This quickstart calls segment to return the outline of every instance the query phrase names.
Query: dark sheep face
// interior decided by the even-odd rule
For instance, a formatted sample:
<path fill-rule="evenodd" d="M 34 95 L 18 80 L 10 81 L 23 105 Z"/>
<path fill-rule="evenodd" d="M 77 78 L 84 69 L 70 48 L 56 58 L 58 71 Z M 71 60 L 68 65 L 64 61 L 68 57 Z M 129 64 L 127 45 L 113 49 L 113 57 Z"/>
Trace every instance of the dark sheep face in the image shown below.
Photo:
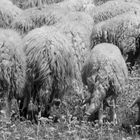
<path fill-rule="evenodd" d="M 89 105 L 84 105 L 83 110 L 85 113 L 84 117 L 86 117 L 86 121 L 95 122 L 97 120 L 99 120 L 99 109 L 95 110 L 95 108 L 94 104 L 90 103 Z"/>
<path fill-rule="evenodd" d="M 92 103 L 92 99 L 93 98 L 89 97 L 85 100 L 84 100 L 82 108 L 85 113 L 85 116 L 89 116 L 87 117 L 87 121 L 93 121 L 93 122 L 99 119 L 99 109 L 96 108 L 94 103 Z"/>
<path fill-rule="evenodd" d="M 105 110 L 107 108 L 105 107 L 110 107 L 106 98 L 104 97 L 106 97 L 103 91 L 99 88 L 95 89 L 97 90 L 93 90 L 95 91 L 89 95 L 91 96 L 87 97 L 89 98 L 85 100 L 84 104 L 88 104 L 86 107 L 85 109 L 84 107 L 85 113 L 88 117 L 88 120 L 93 121 L 98 120 L 99 118 L 99 111 L 101 107 L 101 104 L 103 108 L 101 109 Z"/>

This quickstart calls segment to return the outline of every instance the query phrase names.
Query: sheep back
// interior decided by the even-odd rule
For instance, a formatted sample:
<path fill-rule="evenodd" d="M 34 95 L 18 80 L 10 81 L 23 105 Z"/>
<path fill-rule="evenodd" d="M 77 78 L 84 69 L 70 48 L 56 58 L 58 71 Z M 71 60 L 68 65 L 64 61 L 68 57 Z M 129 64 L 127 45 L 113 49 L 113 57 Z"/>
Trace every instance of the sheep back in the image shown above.
<path fill-rule="evenodd" d="M 134 3 L 119 1 L 109 1 L 99 6 L 97 6 L 90 11 L 89 13 L 91 16 L 92 18 L 93 16 L 94 21 L 96 24 L 102 21 L 104 21 L 112 18 L 118 15 L 119 15 L 130 12 L 131 11 L 133 12 L 140 11 L 140 6 L 138 4 Z"/>
<path fill-rule="evenodd" d="M 13 22 L 16 17 L 22 12 L 22 10 L 13 4 L 12 3 L 10 0 L 1 0 L 0 3 L 0 27 L 5 28 L 10 27 L 12 22 Z"/>
<path fill-rule="evenodd" d="M 126 84 L 127 79 L 128 77 L 128 73 L 126 64 L 121 54 L 120 50 L 116 46 L 112 44 L 103 43 L 97 45 L 93 48 L 88 56 L 86 61 L 83 67 L 82 72 L 82 77 L 83 83 L 89 87 L 89 91 L 94 88 L 96 89 L 96 84 L 97 80 L 100 84 L 101 82 L 102 87 L 104 87 L 105 91 L 108 91 L 110 87 L 112 88 L 113 92 L 117 94 L 122 92 Z"/>
<path fill-rule="evenodd" d="M 23 90 L 25 85 L 26 77 L 26 58 L 24 54 L 23 47 L 23 43 L 20 36 L 19 35 L 16 31 L 8 29 L 0 29 L 0 54 L 1 52 L 0 59 L 0 69 L 1 73 L 0 76 L 1 81 L 5 81 L 6 83 L 6 92 L 10 91 L 9 92 L 8 98 L 19 97 L 23 97 Z M 0 86 L 4 89 L 3 85 Z"/>
<path fill-rule="evenodd" d="M 135 57 L 135 54 L 138 50 L 139 52 L 139 21 L 140 23 L 139 13 L 135 13 L 131 12 L 129 13 L 118 16 L 115 17 L 111 19 L 100 23 L 95 25 L 91 36 L 91 48 L 92 48 L 97 44 L 104 43 L 104 42 L 108 43 L 112 43 L 118 46 L 122 53 L 125 59 L 131 62 L 133 60 L 128 58 L 131 57 Z"/>
<path fill-rule="evenodd" d="M 52 89 L 52 85 L 55 81 L 57 89 L 63 91 L 64 90 L 66 86 L 71 84 L 71 81 L 75 75 L 74 64 L 75 64 L 73 56 L 73 53 L 70 47 L 69 48 L 70 44 L 63 34 L 60 33 L 55 27 L 51 26 L 42 26 L 44 27 L 34 29 L 25 36 L 23 40 L 24 40 L 25 44 L 24 48 L 27 56 L 27 61 L 28 69 L 32 69 L 32 80 L 34 76 L 34 86 L 35 84 L 39 95 L 41 95 L 41 90 L 46 91 L 46 98 L 47 97 L 51 95 L 50 91 L 49 94 L 47 91 L 54 90 Z M 59 91 L 58 92 L 55 94 L 59 94 Z"/>

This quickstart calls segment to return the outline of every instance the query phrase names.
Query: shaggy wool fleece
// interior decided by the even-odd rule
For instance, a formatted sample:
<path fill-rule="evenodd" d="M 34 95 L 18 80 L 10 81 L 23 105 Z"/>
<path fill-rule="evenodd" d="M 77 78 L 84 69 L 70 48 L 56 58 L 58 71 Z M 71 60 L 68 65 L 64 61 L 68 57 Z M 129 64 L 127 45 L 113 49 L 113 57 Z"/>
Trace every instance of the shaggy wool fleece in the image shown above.
<path fill-rule="evenodd" d="M 116 46 L 112 44 L 102 43 L 103 44 L 96 45 L 91 51 L 88 55 L 85 63 L 82 69 L 82 79 L 84 84 L 88 86 L 88 89 L 90 93 L 91 102 L 90 105 L 93 105 L 94 103 L 95 109 L 91 111 L 89 106 L 88 112 L 92 113 L 93 113 L 94 112 L 99 108 L 101 103 L 104 99 L 109 97 L 112 96 L 116 97 L 120 94 L 123 94 L 128 78 L 128 72 L 126 64 L 121 54 L 120 50 Z"/>

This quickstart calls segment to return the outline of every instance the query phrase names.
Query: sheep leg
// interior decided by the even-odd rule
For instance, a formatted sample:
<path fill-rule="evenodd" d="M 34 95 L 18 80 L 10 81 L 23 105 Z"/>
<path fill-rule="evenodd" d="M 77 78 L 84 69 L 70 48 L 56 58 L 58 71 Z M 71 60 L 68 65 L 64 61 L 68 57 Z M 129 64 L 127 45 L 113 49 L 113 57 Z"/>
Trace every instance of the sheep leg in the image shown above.
<path fill-rule="evenodd" d="M 87 111 L 84 113 L 88 116 L 90 116 L 94 114 L 94 116 L 96 112 L 99 112 L 100 107 L 101 103 L 98 99 L 95 103 L 94 98 L 91 102 L 90 106 L 89 106 Z M 98 114 L 98 118 L 99 120 L 99 116 Z"/>
<path fill-rule="evenodd" d="M 95 97 L 89 97 L 91 98 L 90 105 L 87 111 L 86 110 L 86 114 L 90 115 L 94 113 L 100 109 L 101 104 L 104 104 L 102 103 L 104 98 L 105 98 L 105 94 L 104 93 L 103 95 L 104 91 L 100 92 L 102 91 L 100 90 L 101 91 L 97 90 L 93 93 L 97 96 Z"/>
<path fill-rule="evenodd" d="M 6 104 L 6 114 L 5 118 L 9 120 L 10 120 L 11 114 L 11 100 L 8 99 L 8 97 L 5 98 Z"/>
<path fill-rule="evenodd" d="M 113 104 L 113 122 L 115 126 L 117 123 L 117 119 L 116 110 L 116 98 L 112 100 Z"/>
<path fill-rule="evenodd" d="M 20 112 L 20 116 L 26 118 L 27 116 L 27 111 L 30 100 L 30 98 L 26 97 L 22 100 L 22 101 L 20 105 L 21 111 Z"/>
<path fill-rule="evenodd" d="M 99 123 L 102 124 L 103 124 L 103 116 L 104 118 L 103 114 L 103 110 L 104 106 L 103 105 L 103 100 L 101 103 L 101 107 L 99 111 Z"/>

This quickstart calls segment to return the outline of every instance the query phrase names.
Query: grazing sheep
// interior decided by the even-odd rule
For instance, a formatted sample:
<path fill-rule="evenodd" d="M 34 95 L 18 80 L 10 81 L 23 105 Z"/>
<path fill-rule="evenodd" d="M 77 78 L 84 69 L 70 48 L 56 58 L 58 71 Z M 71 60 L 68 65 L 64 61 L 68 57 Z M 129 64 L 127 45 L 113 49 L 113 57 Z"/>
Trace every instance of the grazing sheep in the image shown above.
<path fill-rule="evenodd" d="M 73 54 L 72 50 L 70 46 L 71 45 L 64 35 L 59 32 L 55 27 L 51 26 L 44 26 L 40 28 L 37 28 L 28 33 L 23 39 L 24 43 L 25 41 L 25 46 L 24 46 L 27 59 L 28 75 L 29 79 L 31 79 L 29 84 L 30 89 L 27 91 L 30 91 L 27 98 L 28 98 L 25 102 L 23 106 L 24 109 L 27 110 L 27 107 L 31 98 L 33 98 L 33 104 L 36 100 L 38 104 L 39 105 L 45 107 L 43 112 L 42 114 L 43 116 L 47 116 L 49 115 L 49 111 L 52 105 L 54 99 L 56 98 L 61 100 L 63 96 L 66 91 L 67 87 L 71 85 L 71 81 L 72 81 L 75 75 L 75 72 L 74 67 L 75 61 L 72 54 Z"/>
<path fill-rule="evenodd" d="M 93 0 L 41 0 L 43 1 L 37 0 L 10 0 L 19 7 L 23 9 L 25 9 L 37 7 L 43 7 L 45 5 L 51 6 L 52 5 L 56 5 L 63 9 L 63 8 L 66 9 L 70 10 L 71 11 L 79 11 L 83 10 L 83 6 L 90 3 L 93 3 Z"/>
<path fill-rule="evenodd" d="M 13 98 L 18 99 L 23 98 L 23 93 L 26 80 L 26 58 L 24 54 L 23 47 L 23 43 L 18 33 L 13 30 L 4 29 L 0 29 L 0 82 L 0 98 L 6 98 L 6 105 L 7 113 L 7 117 L 10 117 L 11 109 L 11 101 Z"/>
<path fill-rule="evenodd" d="M 25 10 L 24 9 L 22 13 L 16 17 L 12 23 L 12 28 L 16 29 L 19 32 L 23 35 L 27 33 L 33 29 L 38 28 L 44 25 L 52 25 L 61 21 L 65 20 L 65 21 L 71 18 L 71 20 L 76 20 L 76 18 L 78 18 L 80 14 L 72 14 L 76 11 L 69 10 L 69 9 L 62 6 L 64 4 L 54 4 L 50 5 L 46 5 L 42 7 L 38 7 L 30 8 Z M 88 15 L 87 20 L 89 17 Z M 74 18 L 72 17 L 73 15 L 74 17 Z M 82 18 L 82 13 L 81 16 Z M 68 2 L 70 2 L 69 0 Z"/>
<path fill-rule="evenodd" d="M 139 134 L 140 134 L 139 126 L 138 128 L 136 127 L 140 125 L 140 102 L 139 87 L 137 90 L 138 85 L 137 83 L 136 87 L 132 86 L 132 89 L 131 88 L 130 86 L 129 89 L 129 93 L 128 93 L 122 97 L 119 97 L 124 99 L 119 99 L 120 104 L 120 108 L 119 106 L 117 113 L 119 114 L 118 119 L 119 117 L 119 123 L 120 125 L 126 132 L 131 133 L 135 132 Z M 136 81 L 139 82 L 138 77 L 135 78 L 137 79 L 132 79 L 128 82 L 132 81 L 131 82 L 135 83 Z M 133 92 L 133 95 L 131 91 L 133 89 L 136 92 Z"/>
<path fill-rule="evenodd" d="M 79 73 L 81 69 L 82 65 L 84 62 L 87 51 L 89 51 L 90 45 L 90 38 L 92 31 L 92 30 L 94 23 L 91 17 L 83 12 L 70 12 L 63 21 L 58 23 L 59 24 L 55 24 L 55 27 L 61 31 L 62 33 L 66 35 L 67 39 L 71 42 L 72 46 L 71 47 L 73 48 L 74 52 L 74 56 L 76 57 L 77 61 L 78 69 L 80 70 L 76 71 Z"/>
<path fill-rule="evenodd" d="M 46 4 L 50 4 L 57 3 L 62 1 L 64 0 L 10 0 L 20 8 L 25 9 L 37 7 L 41 7 L 45 5 Z"/>
<path fill-rule="evenodd" d="M 93 4 L 93 0 L 66 0 L 57 4 L 58 5 L 62 8 L 67 9 L 70 11 L 84 11 L 85 10 L 87 5 L 92 4 Z"/>
<path fill-rule="evenodd" d="M 49 5 L 51 6 L 47 6 L 40 8 L 34 7 L 36 8 L 30 8 L 25 10 L 19 15 L 17 17 L 13 22 L 12 24 L 12 28 L 13 28 L 19 32 L 23 35 L 27 34 L 27 33 L 33 29 L 38 28 L 44 25 L 52 25 L 58 22 L 63 19 L 68 12 L 67 10 L 62 9 L 59 7 L 55 5 Z"/>
<path fill-rule="evenodd" d="M 139 45 L 139 36 L 140 32 L 139 27 L 140 20 L 139 13 L 135 13 L 132 12 L 118 16 L 115 17 L 109 20 L 104 21 L 99 23 L 94 26 L 93 31 L 91 37 L 91 48 L 92 48 L 97 44 L 104 43 L 104 42 L 108 43 L 112 43 L 118 46 L 127 62 L 130 62 L 132 66 L 134 65 L 135 61 L 139 55 L 140 50 Z"/>
<path fill-rule="evenodd" d="M 95 7 L 94 2 L 94 0 L 66 0 L 57 4 L 62 8 L 67 9 L 70 11 L 88 11 L 89 8 L 94 7 Z"/>
<path fill-rule="evenodd" d="M 135 12 L 136 11 L 140 11 L 140 6 L 138 4 L 134 3 L 125 2 L 121 1 L 110 1 L 106 2 L 106 3 L 91 9 L 91 11 L 88 11 L 88 12 L 94 20 L 94 21 L 96 24 L 102 21 L 104 21 L 112 18 L 118 15 L 120 15 L 131 11 Z"/>
<path fill-rule="evenodd" d="M 77 71 L 77 79 L 73 82 L 75 83 L 75 87 L 74 89 L 78 94 L 82 93 L 82 82 L 80 72 L 83 64 L 85 60 L 85 56 L 90 49 L 90 38 L 92 31 L 92 30 L 94 23 L 93 19 L 90 16 L 83 12 L 71 12 L 67 15 L 66 15 L 65 19 L 60 22 L 56 24 L 55 25 L 56 28 L 64 34 L 71 43 L 72 44 L 71 47 L 74 51 L 74 58 L 75 56 L 77 67 L 76 65 Z"/>
<path fill-rule="evenodd" d="M 12 22 L 13 22 L 13 20 L 23 11 L 17 7 L 18 6 L 13 5 L 11 1 L 9 0 L 0 0 L 0 27 L 5 28 L 10 27 Z"/>
<path fill-rule="evenodd" d="M 126 64 L 123 58 L 119 49 L 115 45 L 111 44 L 103 43 L 104 44 L 100 44 L 94 47 L 88 55 L 88 57 L 82 69 L 81 76 L 82 74 L 82 80 L 84 84 L 88 86 L 89 94 L 89 101 L 88 101 L 90 105 L 86 111 L 86 113 L 88 116 L 93 115 L 98 111 L 102 105 L 102 102 L 107 103 L 107 101 L 106 100 L 111 97 L 114 102 L 114 113 L 115 111 L 116 99 L 118 95 L 124 91 L 124 88 L 126 84 L 128 76 L 128 73 Z"/>
<path fill-rule="evenodd" d="M 81 0 L 66 0 L 57 4 L 58 6 L 59 4 L 60 8 L 67 9 L 70 11 L 82 11 L 83 9 L 83 1 Z"/>

